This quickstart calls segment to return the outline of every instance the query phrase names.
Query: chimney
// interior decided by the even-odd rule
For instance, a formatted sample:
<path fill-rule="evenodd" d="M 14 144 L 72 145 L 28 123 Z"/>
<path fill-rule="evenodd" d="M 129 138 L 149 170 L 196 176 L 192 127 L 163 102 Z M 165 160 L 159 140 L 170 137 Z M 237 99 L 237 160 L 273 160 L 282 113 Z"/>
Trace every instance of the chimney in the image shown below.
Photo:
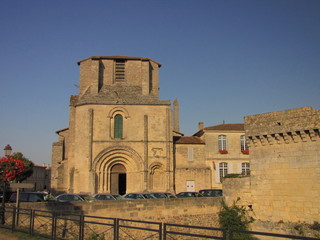
<path fill-rule="evenodd" d="M 199 122 L 198 125 L 198 130 L 200 130 L 204 128 L 204 122 Z"/>
<path fill-rule="evenodd" d="M 173 103 L 174 110 L 174 114 L 173 118 L 174 120 L 174 124 L 173 129 L 178 132 L 180 131 L 179 126 L 179 103 L 177 99 L 175 99 Z"/>

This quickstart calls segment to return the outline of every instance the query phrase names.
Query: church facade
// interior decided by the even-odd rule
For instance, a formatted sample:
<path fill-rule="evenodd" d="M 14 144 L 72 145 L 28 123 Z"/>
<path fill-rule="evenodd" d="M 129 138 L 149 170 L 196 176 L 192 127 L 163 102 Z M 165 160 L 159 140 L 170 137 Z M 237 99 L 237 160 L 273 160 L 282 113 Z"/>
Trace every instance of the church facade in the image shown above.
<path fill-rule="evenodd" d="M 123 194 L 131 192 L 167 192 L 196 191 L 214 186 L 213 182 L 215 170 L 211 163 L 207 161 L 205 140 L 198 136 L 185 137 L 179 130 L 179 101 L 159 100 L 159 85 L 158 72 L 161 64 L 148 58 L 140 57 L 112 56 L 99 56 L 88 58 L 78 62 L 80 73 L 79 94 L 70 98 L 69 127 L 56 132 L 60 138 L 52 145 L 52 163 L 51 186 L 53 192 L 84 193 L 104 193 Z"/>

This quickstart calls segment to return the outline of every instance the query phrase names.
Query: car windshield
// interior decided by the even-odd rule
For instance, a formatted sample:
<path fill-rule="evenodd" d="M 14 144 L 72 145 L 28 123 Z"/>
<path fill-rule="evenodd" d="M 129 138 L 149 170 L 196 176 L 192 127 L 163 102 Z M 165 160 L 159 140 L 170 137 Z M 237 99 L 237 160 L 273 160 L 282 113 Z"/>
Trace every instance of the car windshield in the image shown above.
<path fill-rule="evenodd" d="M 155 199 L 155 197 L 150 194 L 143 194 L 143 196 L 147 199 Z"/>
<path fill-rule="evenodd" d="M 120 195 L 113 195 L 113 197 L 117 200 L 123 200 L 124 198 Z"/>
<path fill-rule="evenodd" d="M 155 198 L 167 198 L 165 194 L 159 193 L 151 193 L 149 194 Z"/>

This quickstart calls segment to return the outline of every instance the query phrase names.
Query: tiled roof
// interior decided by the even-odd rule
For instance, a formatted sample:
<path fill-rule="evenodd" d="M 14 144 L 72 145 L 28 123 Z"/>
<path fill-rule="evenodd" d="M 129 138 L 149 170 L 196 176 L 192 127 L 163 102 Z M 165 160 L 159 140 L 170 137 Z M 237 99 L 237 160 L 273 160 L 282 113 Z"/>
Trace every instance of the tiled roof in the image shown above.
<path fill-rule="evenodd" d="M 207 127 L 204 128 L 204 130 L 224 130 L 228 131 L 229 130 L 240 131 L 244 131 L 244 124 L 239 124 L 240 123 L 236 124 L 223 124 Z"/>
<path fill-rule="evenodd" d="M 203 142 L 199 137 L 195 136 L 184 136 L 178 137 L 180 136 L 175 136 L 174 138 L 174 142 L 177 144 L 204 144 L 204 140 Z"/>
<path fill-rule="evenodd" d="M 133 60 L 150 61 L 151 61 L 155 63 L 160 67 L 161 67 L 161 64 L 155 61 L 154 61 L 151 59 L 144 57 L 138 57 L 122 56 L 93 56 L 79 61 L 77 62 L 79 66 L 81 62 L 91 59 L 93 60 L 108 59 L 118 59 Z"/>
<path fill-rule="evenodd" d="M 215 126 L 206 127 L 200 130 L 193 135 L 194 136 L 198 136 L 198 137 L 203 135 L 204 134 L 204 130 L 224 131 L 244 131 L 244 124 L 240 123 L 232 124 L 227 124 L 223 123 L 225 124 L 213 125 Z"/>

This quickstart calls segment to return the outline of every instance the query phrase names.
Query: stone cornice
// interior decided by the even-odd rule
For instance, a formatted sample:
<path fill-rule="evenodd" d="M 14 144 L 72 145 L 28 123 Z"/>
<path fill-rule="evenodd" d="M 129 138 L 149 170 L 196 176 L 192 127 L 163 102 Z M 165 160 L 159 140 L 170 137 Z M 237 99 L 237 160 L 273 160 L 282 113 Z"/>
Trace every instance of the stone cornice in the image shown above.
<path fill-rule="evenodd" d="M 247 136 L 248 143 L 252 146 L 256 147 L 259 146 L 263 146 L 281 144 L 289 144 L 305 142 L 311 142 L 320 141 L 320 136 L 319 129 L 306 129 L 304 130 L 299 130 L 287 132 L 276 133 L 263 135 L 251 136 Z"/>

